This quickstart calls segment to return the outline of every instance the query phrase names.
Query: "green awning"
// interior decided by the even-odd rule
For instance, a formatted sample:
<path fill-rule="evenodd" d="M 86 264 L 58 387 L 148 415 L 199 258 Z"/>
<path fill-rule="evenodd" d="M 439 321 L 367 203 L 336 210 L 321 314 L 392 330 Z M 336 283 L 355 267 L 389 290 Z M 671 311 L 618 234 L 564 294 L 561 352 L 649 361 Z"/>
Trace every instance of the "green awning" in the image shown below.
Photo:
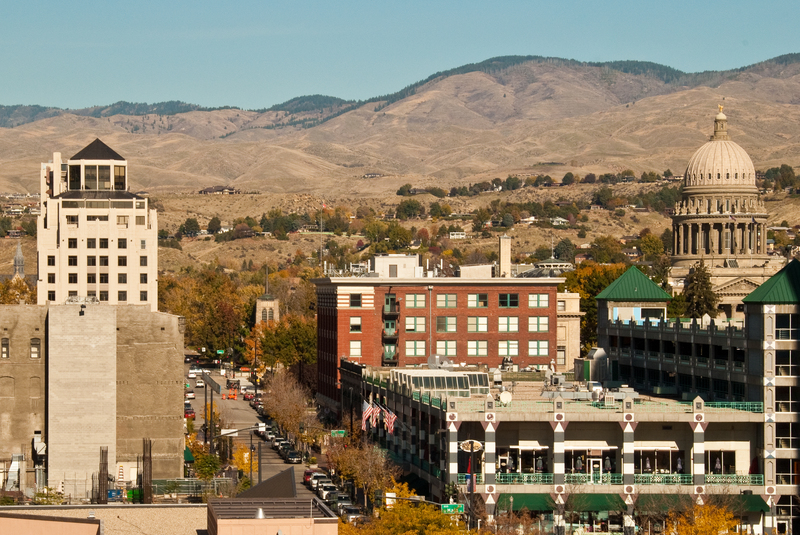
<path fill-rule="evenodd" d="M 623 511 L 628 508 L 619 494 L 580 494 L 576 493 L 569 495 L 565 509 L 575 511 L 593 512 L 606 511 Z"/>
<path fill-rule="evenodd" d="M 513 499 L 513 511 L 519 511 L 524 508 L 530 511 L 551 511 L 556 507 L 550 495 L 551 494 L 539 493 L 508 493 L 499 495 L 497 503 L 498 509 L 508 511 L 512 506 L 512 497 Z"/>
<path fill-rule="evenodd" d="M 195 459 L 192 453 L 188 447 L 185 447 L 184 454 L 184 461 L 186 462 L 190 462 L 190 463 L 195 461 Z"/>
<path fill-rule="evenodd" d="M 760 512 L 764 513 L 769 512 L 770 508 L 761 496 L 750 494 L 736 494 L 732 495 L 727 495 L 711 496 L 710 503 L 726 507 L 735 514 L 746 512 Z"/>

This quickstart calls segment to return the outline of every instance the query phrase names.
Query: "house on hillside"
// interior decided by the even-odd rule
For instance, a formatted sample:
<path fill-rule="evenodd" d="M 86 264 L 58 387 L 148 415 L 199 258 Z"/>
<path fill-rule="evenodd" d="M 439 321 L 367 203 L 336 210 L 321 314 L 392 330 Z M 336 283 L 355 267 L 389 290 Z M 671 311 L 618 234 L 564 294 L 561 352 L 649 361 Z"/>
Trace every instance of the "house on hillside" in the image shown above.
<path fill-rule="evenodd" d="M 235 188 L 228 186 L 212 186 L 199 191 L 199 194 L 214 195 L 228 195 L 239 194 L 242 192 Z"/>

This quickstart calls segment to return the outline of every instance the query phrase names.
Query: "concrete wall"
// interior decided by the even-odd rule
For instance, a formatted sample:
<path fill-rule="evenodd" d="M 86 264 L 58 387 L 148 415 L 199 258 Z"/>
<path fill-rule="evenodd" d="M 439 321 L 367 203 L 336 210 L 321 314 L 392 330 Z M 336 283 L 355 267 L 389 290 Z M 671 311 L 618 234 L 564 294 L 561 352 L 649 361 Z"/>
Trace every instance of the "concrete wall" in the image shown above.
<path fill-rule="evenodd" d="M 116 383 L 117 379 L 116 360 L 116 307 L 95 305 L 50 306 L 48 316 L 47 404 L 48 486 L 55 487 L 63 480 L 66 493 L 75 496 L 84 496 L 91 492 L 91 474 L 99 471 L 100 447 L 108 447 L 109 466 L 114 467 L 116 455 Z"/>
<path fill-rule="evenodd" d="M 183 339 L 178 316 L 162 313 L 151 313 L 148 305 L 136 306 L 116 306 L 117 329 L 116 408 L 116 430 L 117 468 L 112 465 L 110 469 L 116 478 L 122 465 L 125 480 L 130 479 L 130 468 L 136 468 L 137 455 L 142 455 L 142 438 L 152 438 L 153 478 L 173 478 L 182 476 L 184 443 L 183 434 Z"/>

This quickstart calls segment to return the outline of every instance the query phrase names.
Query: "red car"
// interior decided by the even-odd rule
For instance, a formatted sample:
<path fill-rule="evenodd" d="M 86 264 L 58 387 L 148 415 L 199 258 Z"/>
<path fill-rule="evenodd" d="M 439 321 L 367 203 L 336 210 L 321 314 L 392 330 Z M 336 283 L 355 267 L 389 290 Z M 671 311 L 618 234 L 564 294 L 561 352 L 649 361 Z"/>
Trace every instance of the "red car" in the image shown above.
<path fill-rule="evenodd" d="M 191 419 L 195 418 L 195 412 L 193 408 L 185 408 L 184 414 L 184 418 Z"/>
<path fill-rule="evenodd" d="M 255 396 L 254 393 L 250 392 L 246 392 L 243 397 L 245 399 L 243 400 L 249 401 L 253 400 Z"/>

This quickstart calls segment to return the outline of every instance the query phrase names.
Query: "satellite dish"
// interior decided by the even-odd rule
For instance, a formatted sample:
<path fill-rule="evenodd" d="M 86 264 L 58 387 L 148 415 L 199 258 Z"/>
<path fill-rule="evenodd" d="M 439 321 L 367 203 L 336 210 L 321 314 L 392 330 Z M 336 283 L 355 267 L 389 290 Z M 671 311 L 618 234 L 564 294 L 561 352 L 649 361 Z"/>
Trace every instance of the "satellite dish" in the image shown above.
<path fill-rule="evenodd" d="M 505 391 L 500 394 L 499 398 L 501 403 L 506 404 L 510 403 L 511 402 L 513 397 L 511 392 L 507 391 Z"/>

